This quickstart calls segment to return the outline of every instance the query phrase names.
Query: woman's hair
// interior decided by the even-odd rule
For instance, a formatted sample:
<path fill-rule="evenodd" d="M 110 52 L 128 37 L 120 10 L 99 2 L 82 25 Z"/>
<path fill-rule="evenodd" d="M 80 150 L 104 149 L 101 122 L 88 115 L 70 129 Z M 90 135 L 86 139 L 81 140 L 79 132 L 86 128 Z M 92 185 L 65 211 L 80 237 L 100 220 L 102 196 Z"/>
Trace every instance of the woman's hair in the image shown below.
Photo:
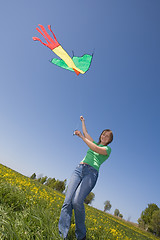
<path fill-rule="evenodd" d="M 99 138 L 99 140 L 97 144 L 100 144 L 101 140 L 101 135 L 105 132 L 109 132 L 110 134 L 110 140 L 105 144 L 107 145 L 113 141 L 113 134 L 111 130 L 110 129 L 107 129 L 103 130 Z"/>

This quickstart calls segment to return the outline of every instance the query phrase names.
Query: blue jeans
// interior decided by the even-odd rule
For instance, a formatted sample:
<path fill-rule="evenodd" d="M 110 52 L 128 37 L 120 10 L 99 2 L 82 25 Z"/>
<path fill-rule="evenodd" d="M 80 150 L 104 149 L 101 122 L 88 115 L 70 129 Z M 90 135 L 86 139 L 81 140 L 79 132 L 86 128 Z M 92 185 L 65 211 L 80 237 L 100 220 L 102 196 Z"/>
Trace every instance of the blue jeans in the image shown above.
<path fill-rule="evenodd" d="M 86 234 L 85 219 L 85 215 L 84 200 L 94 187 L 96 183 L 98 176 L 98 171 L 92 167 L 88 165 L 83 164 L 79 164 L 75 170 L 71 178 L 70 182 L 68 186 L 66 195 L 64 203 L 62 207 L 61 213 L 59 221 L 59 229 L 60 235 L 66 238 L 70 227 L 72 214 L 72 209 L 74 209 L 75 217 L 76 229 L 75 231 L 77 240 L 78 239 L 82 239 L 84 238 Z"/>

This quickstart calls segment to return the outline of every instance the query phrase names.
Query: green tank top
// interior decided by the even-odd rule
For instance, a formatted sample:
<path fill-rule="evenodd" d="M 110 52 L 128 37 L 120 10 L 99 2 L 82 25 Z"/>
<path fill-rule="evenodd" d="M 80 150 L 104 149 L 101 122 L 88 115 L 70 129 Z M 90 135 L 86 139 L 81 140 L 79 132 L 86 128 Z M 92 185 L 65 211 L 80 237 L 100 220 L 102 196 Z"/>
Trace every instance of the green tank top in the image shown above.
<path fill-rule="evenodd" d="M 102 163 L 107 160 L 111 152 L 111 148 L 109 146 L 105 146 L 101 144 L 98 145 L 94 140 L 93 143 L 94 143 L 98 146 L 100 147 L 104 147 L 106 149 L 107 153 L 107 155 L 103 155 L 95 152 L 90 149 L 88 150 L 86 155 L 82 161 L 81 163 L 85 163 L 93 167 L 98 171 L 99 171 L 99 169 Z"/>

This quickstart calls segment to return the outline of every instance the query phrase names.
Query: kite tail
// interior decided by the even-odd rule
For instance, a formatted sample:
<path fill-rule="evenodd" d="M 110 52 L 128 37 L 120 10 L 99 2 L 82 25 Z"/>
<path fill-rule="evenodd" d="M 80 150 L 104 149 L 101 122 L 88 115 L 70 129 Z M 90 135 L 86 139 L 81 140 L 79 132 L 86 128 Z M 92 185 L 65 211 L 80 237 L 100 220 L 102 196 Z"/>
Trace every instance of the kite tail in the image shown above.
<path fill-rule="evenodd" d="M 50 30 L 53 35 L 56 42 L 58 43 L 57 39 L 55 35 L 51 29 L 51 25 L 48 25 L 48 29 Z"/>
<path fill-rule="evenodd" d="M 52 26 L 48 25 L 48 29 L 50 30 L 54 37 L 54 39 L 52 39 L 43 26 L 44 25 L 40 25 L 39 23 L 39 28 L 40 26 L 41 30 L 38 28 L 35 29 L 45 38 L 45 39 L 47 43 L 42 42 L 41 39 L 40 39 L 36 37 L 31 38 L 35 41 L 39 41 L 44 45 L 51 49 L 52 50 L 59 46 L 60 46 L 60 45 L 57 40 L 54 34 L 51 29 L 51 27 Z"/>

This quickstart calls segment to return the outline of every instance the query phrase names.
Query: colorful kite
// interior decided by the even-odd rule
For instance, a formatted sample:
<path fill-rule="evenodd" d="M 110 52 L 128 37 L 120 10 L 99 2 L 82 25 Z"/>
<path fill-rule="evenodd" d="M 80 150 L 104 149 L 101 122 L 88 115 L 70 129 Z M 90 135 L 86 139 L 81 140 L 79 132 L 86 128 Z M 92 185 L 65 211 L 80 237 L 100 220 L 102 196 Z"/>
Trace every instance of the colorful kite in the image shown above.
<path fill-rule="evenodd" d="M 41 30 L 37 27 L 36 29 L 45 39 L 47 43 L 43 43 L 40 38 L 34 37 L 33 38 L 34 41 L 39 41 L 44 45 L 51 49 L 54 53 L 60 57 L 62 59 L 58 59 L 54 58 L 50 61 L 54 64 L 55 64 L 60 67 L 64 68 L 68 70 L 73 71 L 78 75 L 81 73 L 82 74 L 83 74 L 89 69 L 92 59 L 93 55 L 86 54 L 82 55 L 84 56 L 78 57 L 73 56 L 73 58 L 71 58 L 58 42 L 55 35 L 51 29 L 51 27 L 52 26 L 48 25 L 48 28 L 53 35 L 54 37 L 54 39 L 52 39 L 43 26 L 39 24 L 39 26 L 41 29 Z"/>

